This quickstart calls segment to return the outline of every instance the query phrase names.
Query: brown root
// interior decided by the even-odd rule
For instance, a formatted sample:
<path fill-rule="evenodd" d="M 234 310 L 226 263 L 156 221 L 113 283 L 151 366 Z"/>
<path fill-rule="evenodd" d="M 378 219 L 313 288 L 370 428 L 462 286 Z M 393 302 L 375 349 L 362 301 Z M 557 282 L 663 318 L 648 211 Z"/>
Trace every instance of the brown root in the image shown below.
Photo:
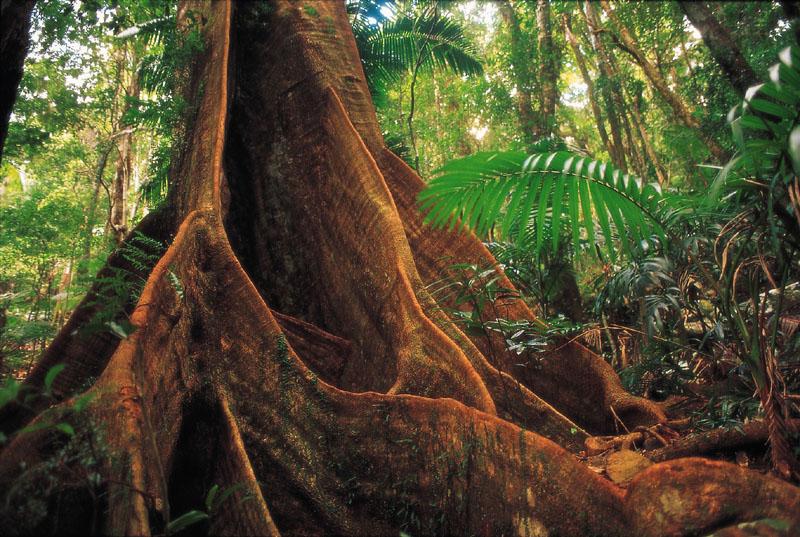
<path fill-rule="evenodd" d="M 769 436 L 767 424 L 762 420 L 747 422 L 739 429 L 716 429 L 704 432 L 691 434 L 678 439 L 666 446 L 646 452 L 646 456 L 653 461 L 658 462 L 684 457 L 707 455 L 722 452 L 758 447 L 762 448 L 766 446 Z M 795 425 L 800 424 L 800 420 L 794 420 Z"/>

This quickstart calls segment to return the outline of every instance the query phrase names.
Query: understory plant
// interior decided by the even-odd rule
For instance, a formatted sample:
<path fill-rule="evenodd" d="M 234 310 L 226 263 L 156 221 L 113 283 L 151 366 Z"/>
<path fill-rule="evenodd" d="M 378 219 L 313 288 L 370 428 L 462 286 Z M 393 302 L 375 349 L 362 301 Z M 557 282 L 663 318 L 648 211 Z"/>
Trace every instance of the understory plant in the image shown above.
<path fill-rule="evenodd" d="M 728 115 L 738 153 L 719 169 L 708 193 L 661 191 L 657 185 L 626 174 L 609 164 L 563 150 L 532 154 L 517 152 L 484 152 L 450 162 L 440 169 L 418 198 L 427 222 L 435 227 L 468 228 L 493 243 L 504 242 L 514 245 L 492 249 L 497 254 L 514 251 L 513 258 L 527 260 L 530 268 L 507 271 L 522 290 L 532 289 L 525 276 L 533 271 L 544 252 L 557 252 L 566 229 L 574 251 L 596 256 L 604 268 L 596 283 L 595 313 L 601 318 L 615 365 L 629 369 L 622 372 L 630 386 L 661 383 L 661 391 L 684 392 L 694 384 L 711 384 L 746 375 L 768 425 L 772 463 L 778 474 L 791 480 L 800 477 L 796 454 L 797 432 L 791 420 L 799 414 L 795 398 L 786 396 L 800 387 L 794 376 L 799 367 L 797 335 L 800 316 L 798 249 L 800 245 L 800 125 L 800 49 L 791 46 L 780 53 L 780 62 L 770 70 L 770 81 L 750 88 L 743 102 Z M 707 416 L 716 413 L 722 420 L 751 418 L 753 406 L 735 397 L 748 382 L 736 382 L 727 394 L 712 395 Z"/>

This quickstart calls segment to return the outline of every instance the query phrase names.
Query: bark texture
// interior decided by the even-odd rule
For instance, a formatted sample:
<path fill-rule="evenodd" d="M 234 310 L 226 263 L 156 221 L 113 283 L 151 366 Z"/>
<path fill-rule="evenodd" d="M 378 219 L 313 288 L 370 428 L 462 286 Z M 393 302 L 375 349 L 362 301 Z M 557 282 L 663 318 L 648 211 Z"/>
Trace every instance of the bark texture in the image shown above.
<path fill-rule="evenodd" d="M 601 141 L 610 155 L 615 155 L 614 148 L 609 139 L 602 113 L 599 105 L 595 87 L 591 76 L 587 67 L 585 58 L 580 48 L 580 46 L 572 30 L 571 21 L 571 17 L 566 13 L 562 15 L 562 24 L 564 29 L 565 37 L 572 50 L 583 80 L 587 87 L 587 92 L 590 104 Z"/>
<path fill-rule="evenodd" d="M 263 10 L 258 3 L 210 2 L 191 6 L 204 24 L 209 46 L 197 62 L 189 92 L 196 106 L 185 150 L 174 170 L 175 185 L 164 215 L 148 224 L 171 244 L 150 274 L 130 318 L 136 330 L 121 342 L 91 340 L 78 329 L 91 306 L 85 303 L 46 354 L 33 383 L 49 363 L 64 359 L 68 367 L 56 390 L 66 397 L 86 389 L 94 396 L 86 413 L 102 430 L 108 448 L 102 469 L 106 501 L 100 510 L 77 485 L 51 493 L 69 508 L 56 529 L 78 531 L 97 527 L 109 534 L 144 535 L 161 532 L 177 514 L 200 507 L 211 485 L 243 487 L 200 529 L 213 534 L 284 535 L 395 535 L 401 530 L 417 535 L 698 535 L 743 521 L 774 517 L 797 524 L 800 492 L 786 483 L 721 463 L 688 458 L 653 466 L 635 478 L 626 492 L 588 469 L 567 452 L 586 437 L 581 427 L 607 428 L 611 405 L 629 426 L 664 419 L 656 406 L 625 394 L 609 365 L 578 345 L 568 346 L 546 360 L 538 370 L 518 368 L 494 341 L 469 340 L 427 293 L 425 285 L 451 262 L 493 261 L 475 237 L 429 230 L 413 205 L 422 182 L 413 171 L 384 147 L 343 5 L 325 0 L 312 6 L 286 1 Z M 0 458 L 2 491 L 21 477 L 20 462 L 33 469 L 60 448 L 49 430 L 15 436 Z M 533 317 L 522 302 L 506 307 L 512 318 Z M 56 410 L 67 410 L 76 399 L 67 399 Z"/>
<path fill-rule="evenodd" d="M 511 65 L 514 75 L 517 93 L 516 97 L 517 111 L 520 123 L 520 127 L 525 141 L 528 146 L 532 146 L 539 138 L 537 131 L 537 118 L 534 112 L 532 94 L 535 80 L 531 63 L 531 52 L 528 48 L 520 26 L 520 22 L 516 11 L 517 7 L 508 0 L 502 0 L 497 5 L 504 22 L 508 26 L 510 34 L 511 56 Z"/>
<path fill-rule="evenodd" d="M 537 36 L 538 70 L 541 83 L 541 100 L 539 108 L 539 137 L 549 137 L 553 135 L 556 129 L 556 108 L 559 100 L 558 83 L 560 67 L 559 51 L 554 47 L 551 26 L 550 0 L 537 0 L 536 7 Z"/>
<path fill-rule="evenodd" d="M 590 37 L 591 42 L 597 56 L 599 70 L 601 74 L 600 85 L 600 92 L 603 97 L 612 138 L 612 145 L 611 158 L 613 163 L 622 170 L 627 170 L 626 157 L 621 124 L 619 116 L 619 99 L 613 84 L 613 75 L 601 34 L 600 20 L 593 4 L 587 0 L 582 11 Z"/>
<path fill-rule="evenodd" d="M 701 1 L 679 1 L 680 7 L 691 23 L 700 33 L 713 58 L 720 66 L 730 82 L 739 95 L 743 97 L 748 88 L 759 83 L 759 79 L 743 55 L 729 30 L 722 26 L 706 3 Z"/>
<path fill-rule="evenodd" d="M 28 51 L 31 16 L 36 0 L 0 0 L 0 59 L 0 118 L 0 161 L 2 161 L 3 150 L 8 131 L 8 124 L 23 72 L 23 64 Z"/>

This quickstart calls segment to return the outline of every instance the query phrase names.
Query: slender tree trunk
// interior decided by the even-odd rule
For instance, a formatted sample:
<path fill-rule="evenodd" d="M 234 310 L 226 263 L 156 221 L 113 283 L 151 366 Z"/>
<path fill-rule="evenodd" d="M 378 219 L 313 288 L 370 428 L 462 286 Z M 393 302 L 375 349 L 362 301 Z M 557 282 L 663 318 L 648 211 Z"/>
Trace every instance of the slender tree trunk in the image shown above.
<path fill-rule="evenodd" d="M 526 144 L 530 147 L 538 140 L 537 121 L 533 106 L 532 93 L 534 89 L 534 79 L 530 59 L 531 52 L 527 47 L 525 38 L 522 33 L 517 15 L 515 11 L 515 7 L 510 0 L 503 0 L 497 4 L 504 21 L 508 25 L 510 32 L 511 58 L 511 65 L 515 80 L 517 108 L 521 131 Z"/>
<path fill-rule="evenodd" d="M 600 89 L 607 112 L 607 116 L 613 142 L 612 146 L 614 150 L 611 156 L 613 163 L 622 170 L 627 170 L 623 138 L 619 115 L 618 100 L 612 87 L 613 81 L 613 74 L 605 50 L 605 46 L 600 36 L 599 19 L 591 2 L 587 0 L 582 11 L 590 37 L 597 58 L 600 74 Z"/>
<path fill-rule="evenodd" d="M 67 364 L 52 390 L 65 399 L 91 384 L 87 420 L 102 426 L 106 447 L 99 470 L 106 507 L 97 514 L 103 533 L 133 535 L 165 533 L 174 516 L 203 505 L 212 484 L 222 490 L 237 487 L 204 527 L 211 534 L 284 535 L 396 535 L 399 531 L 452 535 L 663 535 L 702 534 L 745 521 L 774 518 L 800 523 L 798 490 L 782 482 L 726 463 L 688 459 L 652 466 L 623 491 L 576 460 L 572 454 L 532 429 L 574 448 L 586 434 L 511 375 L 491 364 L 486 356 L 507 359 L 503 346 L 485 353 L 454 325 L 425 289 L 432 275 L 440 276 L 444 255 L 468 262 L 493 260 L 475 236 L 430 230 L 414 206 L 422 180 L 384 146 L 343 3 L 276 2 L 270 10 L 242 1 L 234 20 L 231 2 L 191 3 L 196 21 L 202 21 L 207 46 L 197 58 L 186 100 L 197 105 L 183 154 L 177 159 L 166 211 L 143 222 L 142 230 L 169 241 L 170 246 L 152 270 L 129 320 L 137 329 L 121 342 L 80 331 L 96 301 L 79 308 L 43 357 L 27 385 L 35 387 L 55 359 Z M 21 490 L 10 486 L 21 476 L 36 480 L 37 473 L 20 469 L 43 468 L 50 495 L 38 505 L 60 505 L 57 531 L 83 533 L 91 527 L 92 501 L 78 484 L 55 486 L 75 468 L 51 463 L 64 446 L 50 429 L 14 437 L 0 456 L 0 482 L 5 506 L 31 500 L 39 482 Z M 564 376 L 553 400 L 562 405 L 573 395 L 605 420 L 614 411 L 630 426 L 665 419 L 653 404 L 625 394 L 607 363 L 573 343 L 529 377 L 543 380 Z M 498 311 L 532 319 L 524 303 L 498 304 Z M 12 510 L 10 516 L 18 529 L 41 528 Z M 21 421 L 19 408 L 3 411 L 2 426 Z M 37 424 L 74 404 L 72 399 L 33 420 Z"/>
<path fill-rule="evenodd" d="M 130 108 L 129 99 L 139 99 L 140 86 L 136 72 L 136 61 L 133 59 L 129 82 L 124 92 L 124 102 L 121 108 L 121 116 L 122 120 L 119 125 L 120 134 L 117 138 L 117 147 L 118 153 L 115 176 L 111 188 L 111 207 L 109 221 L 110 230 L 113 246 L 121 245 L 128 232 L 128 219 L 129 215 L 128 202 L 129 192 L 133 170 L 133 146 L 134 140 L 133 127 L 124 120 L 126 114 Z M 124 65 L 128 62 L 123 60 L 123 74 L 126 70 Z"/>
<path fill-rule="evenodd" d="M 73 259 L 69 259 L 56 287 L 56 291 L 54 299 L 55 303 L 53 307 L 53 326 L 60 328 L 63 324 L 64 319 L 67 314 L 68 301 L 70 288 L 71 288 L 74 276 L 74 263 Z"/>
<path fill-rule="evenodd" d="M 612 77 L 612 94 L 614 98 L 616 107 L 619 111 L 621 121 L 627 142 L 626 148 L 626 152 L 636 171 L 640 177 L 644 177 L 646 173 L 646 169 L 645 160 L 641 152 L 631 128 L 631 123 L 628 111 L 628 103 L 626 96 L 628 92 L 620 70 L 612 49 L 604 49 L 605 58 L 608 63 Z"/>
<path fill-rule="evenodd" d="M 31 16 L 36 0 L 0 0 L 0 162 L 1 162 L 11 114 L 23 72 L 24 61 L 28 51 Z"/>
<path fill-rule="evenodd" d="M 652 64 L 638 46 L 636 41 L 625 24 L 620 21 L 611 7 L 607 0 L 601 0 L 602 7 L 617 30 L 621 42 L 625 51 L 631 55 L 642 69 L 652 86 L 670 106 L 677 117 L 684 125 L 696 131 L 711 153 L 719 162 L 727 161 L 728 156 L 726 152 L 717 142 L 714 138 L 703 130 L 698 119 L 693 115 L 693 111 L 683 100 L 679 95 L 670 89 L 667 83 L 656 67 Z"/>
<path fill-rule="evenodd" d="M 796 0 L 781 0 L 780 3 L 784 16 L 789 22 L 795 36 L 796 43 L 800 43 L 800 3 Z"/>
<path fill-rule="evenodd" d="M 562 14 L 562 21 L 566 38 L 570 45 L 574 54 L 577 64 L 583 80 L 586 85 L 590 104 L 598 131 L 602 142 L 609 154 L 613 159 L 615 152 L 612 144 L 609 139 L 600 107 L 598 103 L 595 87 L 591 76 L 588 70 L 584 56 L 580 49 L 579 43 L 572 31 L 570 18 L 568 14 Z"/>
<path fill-rule="evenodd" d="M 679 4 L 683 12 L 692 24 L 700 33 L 712 56 L 719 65 L 731 84 L 740 96 L 743 96 L 749 87 L 759 83 L 759 79 L 745 58 L 729 30 L 719 23 L 704 1 L 692 1 L 680 0 Z"/>
<path fill-rule="evenodd" d="M 84 235 L 80 258 L 77 265 L 77 276 L 85 275 L 88 269 L 87 265 L 91 257 L 91 251 L 94 228 L 101 186 L 103 185 L 103 178 L 108 161 L 109 156 L 112 150 L 112 145 L 106 147 L 100 148 L 100 153 L 95 173 L 92 195 L 84 214 Z"/>
<path fill-rule="evenodd" d="M 4 342 L 3 333 L 6 327 L 8 318 L 7 314 L 11 301 L 3 295 L 10 292 L 13 289 L 11 280 L 0 280 L 0 374 L 6 375 L 5 366 L 5 356 L 6 348 Z"/>
<path fill-rule="evenodd" d="M 689 50 L 687 46 L 686 41 L 685 34 L 681 31 L 680 37 L 681 55 L 686 65 L 687 71 L 690 77 L 693 78 L 695 77 L 695 72 L 690 59 L 689 54 Z"/>
<path fill-rule="evenodd" d="M 641 111 L 641 95 L 633 95 L 633 104 L 631 108 L 633 116 L 633 121 L 639 135 L 648 158 L 654 169 L 659 185 L 665 186 L 667 182 L 667 175 L 655 150 L 650 140 Z"/>
<path fill-rule="evenodd" d="M 561 52 L 556 50 L 553 44 L 551 25 L 550 0 L 537 0 L 536 7 L 537 34 L 538 76 L 541 89 L 541 99 L 538 117 L 538 137 L 552 137 L 556 129 L 556 108 L 559 100 L 558 81 L 561 61 L 558 56 Z"/>

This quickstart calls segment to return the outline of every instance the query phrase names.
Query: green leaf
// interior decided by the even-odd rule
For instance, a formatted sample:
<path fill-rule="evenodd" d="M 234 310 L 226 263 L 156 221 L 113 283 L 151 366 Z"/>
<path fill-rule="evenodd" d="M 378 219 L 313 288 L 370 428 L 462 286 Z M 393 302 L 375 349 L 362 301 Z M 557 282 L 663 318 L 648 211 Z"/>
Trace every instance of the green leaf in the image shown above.
<path fill-rule="evenodd" d="M 114 321 L 108 321 L 106 324 L 114 335 L 115 335 L 121 339 L 126 339 L 130 334 L 119 324 Z"/>
<path fill-rule="evenodd" d="M 57 364 L 49 369 L 44 379 L 44 391 L 47 395 L 51 392 L 52 386 L 58 375 L 65 369 L 66 365 L 64 364 Z"/>
<path fill-rule="evenodd" d="M 768 114 L 781 119 L 787 119 L 791 117 L 792 111 L 787 109 L 784 107 L 772 102 L 758 98 L 754 98 L 747 102 L 752 108 L 760 112 Z"/>
<path fill-rule="evenodd" d="M 553 176 L 549 175 L 544 178 L 541 191 L 539 202 L 538 214 L 536 230 L 536 249 L 537 255 L 540 251 L 544 240 L 545 214 L 547 211 L 553 180 Z"/>
<path fill-rule="evenodd" d="M 62 422 L 63 423 L 58 423 L 54 425 L 55 428 L 71 437 L 75 436 L 75 430 L 70 424 Z"/>
<path fill-rule="evenodd" d="M 589 186 L 587 182 L 583 181 L 579 183 L 579 190 L 581 203 L 581 207 L 583 214 L 583 223 L 587 233 L 587 241 L 590 246 L 594 245 L 595 241 L 594 232 L 594 222 L 592 214 L 592 202 L 589 191 Z"/>
<path fill-rule="evenodd" d="M 190 526 L 208 519 L 209 518 L 207 513 L 201 511 L 193 510 L 185 513 L 167 524 L 166 531 L 167 534 L 174 534 Z"/>
<path fill-rule="evenodd" d="M 20 392 L 21 384 L 13 378 L 8 378 L 0 390 L 0 408 L 2 408 L 9 403 L 16 400 Z"/>
<path fill-rule="evenodd" d="M 380 97 L 390 83 L 399 80 L 402 74 L 419 67 L 428 70 L 434 69 L 447 70 L 466 76 L 483 74 L 483 68 L 476 49 L 466 36 L 463 28 L 457 21 L 429 11 L 419 14 L 400 14 L 395 19 L 387 21 L 376 27 L 357 17 L 353 23 L 353 31 L 371 92 Z"/>
<path fill-rule="evenodd" d="M 774 124 L 760 117 L 751 115 L 745 115 L 740 118 L 740 125 L 744 128 L 769 132 L 770 130 L 770 126 L 771 124 L 774 128 Z"/>
<path fill-rule="evenodd" d="M 567 179 L 563 172 L 556 181 L 555 188 L 553 195 L 552 217 L 551 222 L 552 246 L 553 251 L 558 251 L 561 230 L 562 213 L 564 190 Z M 565 167 L 568 166 L 570 161 L 566 162 Z"/>
<path fill-rule="evenodd" d="M 590 188 L 592 196 L 594 200 L 595 212 L 605 239 L 606 248 L 609 252 L 612 261 L 616 261 L 616 251 L 613 245 L 613 236 L 612 234 L 602 188 L 596 183 L 590 183 Z"/>
<path fill-rule="evenodd" d="M 242 483 L 237 483 L 226 488 L 219 496 L 215 504 L 212 505 L 213 510 L 217 510 L 221 506 L 237 491 L 242 490 L 246 488 L 246 483 L 240 482 Z M 246 496 L 239 502 L 240 504 L 250 498 Z"/>
<path fill-rule="evenodd" d="M 788 151 L 792 161 L 795 172 L 800 174 L 800 126 L 793 128 L 789 137 Z"/>
<path fill-rule="evenodd" d="M 76 398 L 73 403 L 72 408 L 73 411 L 78 413 L 84 410 L 84 409 L 91 401 L 94 397 L 94 393 L 88 393 Z"/>
<path fill-rule="evenodd" d="M 205 505 L 208 512 L 212 511 L 214 504 L 214 500 L 220 488 L 218 484 L 214 484 L 210 489 L 206 497 L 205 501 Z"/>
<path fill-rule="evenodd" d="M 24 427 L 18 430 L 16 434 L 24 434 L 38 431 L 46 429 L 51 427 L 53 425 L 50 423 L 45 421 L 41 421 Z"/>
<path fill-rule="evenodd" d="M 557 247 L 562 226 L 571 226 L 574 246 L 579 247 L 581 228 L 585 229 L 588 239 L 593 243 L 595 224 L 602 230 L 608 248 L 614 248 L 615 227 L 619 234 L 634 241 L 646 239 L 653 231 L 663 233 L 663 224 L 657 219 L 660 191 L 650 183 L 644 184 L 605 163 L 584 158 L 564 151 L 527 155 L 517 152 L 481 153 L 451 161 L 435 172 L 433 178 L 419 196 L 420 208 L 429 211 L 425 221 L 436 227 L 444 225 L 453 214 L 461 214 L 463 224 L 482 235 L 494 225 L 500 224 L 499 234 L 506 240 L 514 236 L 526 236 L 537 255 L 544 245 L 546 234 L 551 232 L 553 248 Z"/>

